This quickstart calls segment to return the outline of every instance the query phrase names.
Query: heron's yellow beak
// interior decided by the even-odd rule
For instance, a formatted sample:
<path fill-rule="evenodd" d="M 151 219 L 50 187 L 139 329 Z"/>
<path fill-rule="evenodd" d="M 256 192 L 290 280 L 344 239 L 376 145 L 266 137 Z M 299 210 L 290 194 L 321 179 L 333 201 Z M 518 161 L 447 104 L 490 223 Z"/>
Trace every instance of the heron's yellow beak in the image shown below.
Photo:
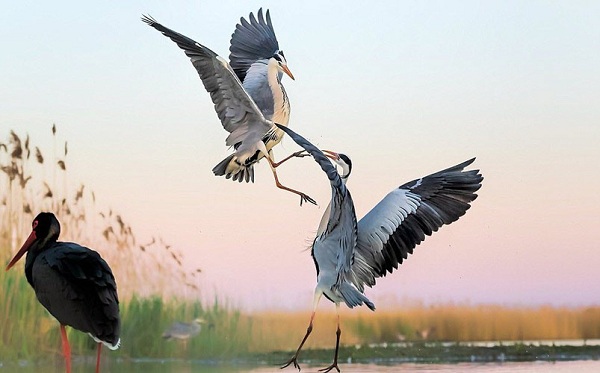
<path fill-rule="evenodd" d="M 333 160 L 338 160 L 340 158 L 338 153 L 332 151 L 326 150 L 322 150 L 323 153 L 328 157 Z"/>
<path fill-rule="evenodd" d="M 286 65 L 282 65 L 284 66 L 281 66 L 282 70 L 293 80 L 295 80 L 294 76 L 293 75 L 289 69 Z"/>

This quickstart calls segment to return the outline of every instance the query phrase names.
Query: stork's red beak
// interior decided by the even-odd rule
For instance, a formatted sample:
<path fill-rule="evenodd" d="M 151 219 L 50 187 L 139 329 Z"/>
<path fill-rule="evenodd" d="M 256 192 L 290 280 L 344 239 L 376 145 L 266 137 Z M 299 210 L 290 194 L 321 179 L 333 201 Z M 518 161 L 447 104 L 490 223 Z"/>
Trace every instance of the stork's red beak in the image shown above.
<path fill-rule="evenodd" d="M 10 261 L 5 270 L 7 271 L 15 265 L 19 260 L 29 249 L 33 243 L 36 239 L 37 239 L 36 234 L 34 229 L 31 233 L 21 248 L 15 255 L 11 261 Z"/>
<path fill-rule="evenodd" d="M 281 66 L 282 70 L 293 80 L 295 80 L 294 76 L 293 75 L 289 69 L 286 65 L 282 65 L 284 66 Z"/>

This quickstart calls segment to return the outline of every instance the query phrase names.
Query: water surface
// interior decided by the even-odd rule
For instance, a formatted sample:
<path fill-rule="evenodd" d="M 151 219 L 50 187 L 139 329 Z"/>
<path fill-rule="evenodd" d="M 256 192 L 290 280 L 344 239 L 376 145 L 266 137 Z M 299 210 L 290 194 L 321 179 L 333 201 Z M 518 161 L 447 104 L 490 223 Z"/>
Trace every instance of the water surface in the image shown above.
<path fill-rule="evenodd" d="M 405 372 L 430 373 L 458 372 L 481 373 L 528 372 L 545 372 L 562 373 L 572 372 L 585 373 L 600 372 L 600 360 L 584 360 L 582 361 L 566 361 L 550 362 L 544 361 L 522 362 L 486 363 L 427 364 L 411 363 L 405 363 L 390 365 L 366 364 L 340 364 L 341 372 Z M 224 373 L 228 372 L 251 373 L 284 372 L 295 373 L 296 369 L 290 367 L 281 371 L 278 366 L 250 366 L 234 364 L 213 364 L 206 362 L 167 360 L 139 360 L 137 361 L 119 362 L 109 361 L 102 371 L 116 373 L 132 373 L 136 372 L 151 373 L 189 373 L 193 372 Z M 61 361 L 51 365 L 34 365 L 30 363 L 22 362 L 11 364 L 0 364 L 0 372 L 30 373 L 39 372 L 46 372 L 53 373 L 64 372 L 64 366 Z M 93 372 L 95 365 L 91 362 L 74 362 L 73 372 Z M 316 372 L 327 365 L 319 365 L 301 364 L 302 372 Z"/>
<path fill-rule="evenodd" d="M 447 342 L 420 343 L 406 342 L 351 347 L 340 354 L 340 369 L 344 372 L 472 372 L 493 373 L 516 372 L 600 372 L 600 340 L 570 340 L 560 341 Z M 290 358 L 287 353 L 278 352 L 237 360 L 198 360 L 141 358 L 129 359 L 116 357 L 104 356 L 102 362 L 102 372 L 107 373 L 115 372 L 172 373 L 204 372 L 213 373 L 238 372 L 247 373 L 281 372 L 296 373 L 296 369 L 292 367 L 280 371 L 278 363 Z M 0 360 L 0 373 L 65 372 L 64 360 L 57 354 L 55 359 L 44 362 L 32 362 L 28 361 L 8 362 Z M 306 350 L 301 364 L 302 372 L 315 372 L 329 365 L 333 356 L 333 350 Z M 73 356 L 73 372 L 93 372 L 95 368 L 95 356 Z"/>

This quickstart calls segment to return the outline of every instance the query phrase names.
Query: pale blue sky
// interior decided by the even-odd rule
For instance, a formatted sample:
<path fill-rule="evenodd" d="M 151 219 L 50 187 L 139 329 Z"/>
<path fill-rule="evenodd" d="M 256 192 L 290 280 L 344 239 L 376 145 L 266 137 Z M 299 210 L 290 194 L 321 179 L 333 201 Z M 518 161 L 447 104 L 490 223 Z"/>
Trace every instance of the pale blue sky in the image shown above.
<path fill-rule="evenodd" d="M 295 161 L 280 171 L 282 181 L 315 197 L 322 207 L 298 207 L 296 197 L 275 189 L 266 164 L 259 164 L 255 185 L 242 185 L 212 176 L 211 168 L 229 152 L 224 145 L 226 134 L 215 115 L 210 99 L 188 59 L 175 44 L 139 20 L 141 14 L 149 14 L 168 27 L 187 35 L 227 58 L 230 37 L 239 18 L 261 7 L 270 8 L 275 31 L 297 81 L 284 80 L 292 105 L 290 126 L 322 147 L 348 153 L 355 165 L 350 186 L 360 217 L 395 186 L 475 156 L 486 179 L 479 198 L 464 218 L 425 241 L 401 269 L 366 293 L 375 301 L 400 300 L 495 302 L 507 304 L 595 304 L 600 264 L 600 172 L 600 31 L 598 2 L 544 1 L 480 2 L 473 1 L 299 2 L 264 1 L 80 2 L 20 2 L 4 3 L 0 25 L 0 131 L 29 132 L 37 142 L 48 141 L 50 124 L 57 123 L 61 136 L 70 142 L 71 181 L 89 184 L 103 202 L 124 213 L 139 233 L 158 234 L 186 251 L 190 268 L 203 267 L 205 292 L 219 291 L 245 307 L 310 307 L 316 274 L 309 253 L 303 250 L 313 236 L 330 193 L 323 173 L 309 159 Z M 298 149 L 286 139 L 275 151 L 278 158 Z"/>

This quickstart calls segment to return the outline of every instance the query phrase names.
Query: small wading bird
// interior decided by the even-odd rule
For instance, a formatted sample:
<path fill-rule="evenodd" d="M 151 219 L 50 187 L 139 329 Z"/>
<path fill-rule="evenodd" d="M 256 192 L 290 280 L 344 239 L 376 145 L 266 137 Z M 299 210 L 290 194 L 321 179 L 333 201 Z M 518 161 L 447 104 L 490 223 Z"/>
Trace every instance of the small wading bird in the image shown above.
<path fill-rule="evenodd" d="M 290 104 L 281 80 L 283 73 L 294 79 L 283 53 L 279 48 L 268 9 L 264 18 L 261 8 L 257 13 L 258 19 L 250 12 L 249 22 L 242 17 L 231 38 L 230 55 L 231 65 L 213 51 L 189 38 L 162 25 L 149 16 L 143 16 L 142 21 L 159 31 L 177 44 L 191 60 L 212 100 L 219 118 L 223 126 L 230 134 L 226 140 L 226 146 L 234 146 L 235 152 L 213 168 L 213 174 L 242 182 L 254 181 L 254 164 L 265 156 L 269 162 L 277 187 L 299 195 L 302 201 L 317 203 L 306 194 L 282 185 L 277 176 L 276 168 L 294 155 L 285 158 L 279 162 L 273 162 L 272 148 L 280 142 L 284 133 L 272 123 L 277 123 L 287 127 L 290 113 Z"/>
<path fill-rule="evenodd" d="M 359 221 L 357 221 L 353 202 L 346 183 L 352 169 L 352 163 L 346 155 L 328 151 L 326 155 L 305 139 L 288 128 L 280 127 L 299 145 L 315 159 L 330 180 L 332 191 L 332 198 L 321 220 L 311 251 L 317 270 L 317 281 L 312 312 L 306 333 L 293 357 L 280 368 L 284 368 L 292 364 L 300 370 L 297 360 L 299 353 L 312 330 L 317 305 L 322 295 L 336 304 L 337 320 L 336 346 L 333 364 L 322 370 L 328 372 L 335 368 L 339 372 L 337 363 L 340 337 L 339 306 L 342 301 L 350 308 L 365 305 L 374 311 L 375 305 L 363 294 L 365 285 L 373 287 L 376 278 L 393 272 L 417 245 L 443 225 L 452 223 L 465 213 L 474 199 L 483 179 L 478 170 L 463 171 L 474 159 L 407 183 L 392 191 Z M 341 167 L 341 176 L 328 158 Z"/>
<path fill-rule="evenodd" d="M 201 330 L 201 325 L 207 322 L 201 318 L 196 318 L 190 323 L 179 322 L 175 322 L 163 333 L 162 337 L 168 340 L 175 339 L 179 339 L 183 340 L 188 339 L 198 334 Z"/>
<path fill-rule="evenodd" d="M 200 333 L 202 326 L 206 321 L 201 318 L 196 318 L 190 323 L 178 322 L 174 322 L 162 335 L 163 339 L 169 340 L 176 339 L 181 340 L 186 344 L 188 339 Z"/>
<path fill-rule="evenodd" d="M 66 331 L 65 324 L 87 333 L 98 343 L 96 367 L 96 372 L 99 372 L 102 343 L 112 350 L 118 349 L 120 342 L 120 319 L 116 283 L 110 268 L 97 252 L 70 242 L 57 242 L 60 232 L 60 225 L 54 214 L 42 212 L 33 220 L 31 233 L 26 241 L 7 266 L 8 271 L 26 252 L 25 272 L 27 280 L 34 290 L 38 300 L 60 323 L 62 347 L 65 358 L 67 372 L 71 372 L 71 353 Z"/>

